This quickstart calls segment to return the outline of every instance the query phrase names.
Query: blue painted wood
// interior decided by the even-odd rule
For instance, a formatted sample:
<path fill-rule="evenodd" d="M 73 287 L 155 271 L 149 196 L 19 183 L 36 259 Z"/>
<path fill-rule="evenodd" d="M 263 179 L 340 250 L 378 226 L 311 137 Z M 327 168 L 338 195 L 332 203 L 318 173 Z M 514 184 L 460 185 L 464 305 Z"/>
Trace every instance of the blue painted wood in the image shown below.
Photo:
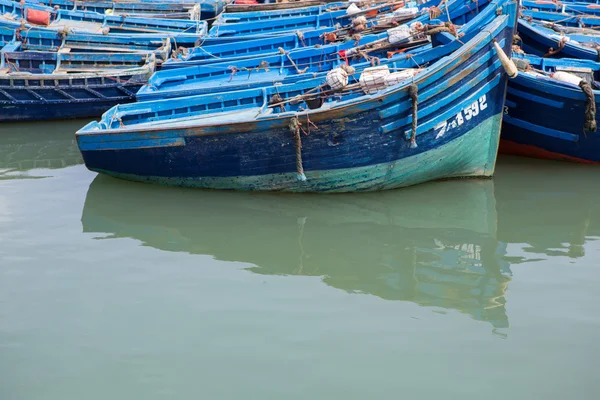
<path fill-rule="evenodd" d="M 341 9 L 345 9 L 349 3 L 345 2 L 336 2 L 327 4 L 314 6 L 276 10 L 247 12 L 223 12 L 214 22 L 214 24 L 222 24 L 233 23 L 252 22 L 300 16 L 304 16 L 319 15 L 325 12 Z"/>
<path fill-rule="evenodd" d="M 564 26 L 583 27 L 596 27 L 600 26 L 600 20 L 598 16 L 576 13 L 567 13 L 565 14 L 557 12 L 540 11 L 536 11 L 528 9 L 523 9 L 521 12 L 523 17 L 541 21 L 553 22 Z"/>
<path fill-rule="evenodd" d="M 87 54 L 83 53 L 67 54 L 28 52 L 2 52 L 2 67 L 9 71 L 0 75 L 0 121 L 20 121 L 91 117 L 100 115 L 108 109 L 116 105 L 130 102 L 135 99 L 135 93 L 147 80 L 156 67 L 154 57 L 141 54 L 118 54 L 110 56 L 104 55 L 100 58 L 102 65 L 97 64 L 99 54 Z"/>
<path fill-rule="evenodd" d="M 177 68 L 184 66 L 209 64 L 223 62 L 234 62 L 242 59 L 255 57 L 261 55 L 277 55 L 281 49 L 288 51 L 316 46 L 324 47 L 329 46 L 341 46 L 339 50 L 350 45 L 342 43 L 348 37 L 342 36 L 333 44 L 325 43 L 322 35 L 331 30 L 331 26 L 319 29 L 305 31 L 300 34 L 292 33 L 273 37 L 221 45 L 209 46 L 204 45 L 193 49 L 186 53 L 178 55 L 177 58 L 168 60 L 163 66 L 164 69 Z M 472 10 L 472 0 L 451 0 L 439 6 L 443 13 L 439 18 L 445 22 L 449 13 L 452 20 L 461 25 L 469 21 L 466 17 Z M 387 32 L 376 34 L 361 35 L 359 42 L 350 42 L 360 46 L 387 37 Z M 479 7 L 483 8 L 489 0 L 479 0 Z M 428 21 L 424 15 L 414 20 L 424 22 Z"/>
<path fill-rule="evenodd" d="M 229 60 L 225 62 L 163 70 L 156 73 L 138 93 L 138 100 L 152 100 L 170 97 L 186 96 L 213 92 L 216 90 L 225 91 L 270 85 L 275 82 L 288 83 L 324 75 L 331 69 L 347 62 L 359 71 L 371 65 L 361 57 L 350 57 L 351 52 L 357 53 L 353 41 L 340 44 L 293 50 L 286 54 L 281 54 L 242 59 L 233 63 Z M 458 41 L 450 39 L 447 44 L 429 48 L 410 50 L 406 53 L 394 55 L 388 58 L 387 52 L 397 47 L 385 48 L 369 52 L 369 56 L 378 57 L 382 65 L 388 65 L 393 68 L 412 68 L 418 65 L 425 65 L 455 50 L 462 44 Z M 466 40 L 475 35 L 481 27 L 490 22 L 495 16 L 494 6 L 487 7 L 488 2 L 481 0 L 480 14 L 474 14 L 472 9 L 461 1 L 450 3 L 461 5 L 452 8 L 453 23 L 460 23 L 469 18 L 473 20 L 461 26 L 459 30 Z M 365 39 L 364 44 L 387 39 L 387 34 L 371 35 Z M 420 22 L 426 23 L 431 22 L 428 14 L 419 18 Z M 424 44 L 418 41 L 413 44 L 405 44 L 408 48 Z M 344 58 L 340 53 L 343 49 L 350 58 Z M 239 71 L 232 74 L 232 65 Z M 446 34 L 441 37 L 453 37 Z"/>
<path fill-rule="evenodd" d="M 520 4 L 522 8 L 534 11 L 536 10 L 541 11 L 555 12 L 572 15 L 581 15 L 583 14 L 600 16 L 600 7 L 596 4 L 592 4 L 584 2 L 579 2 L 561 1 L 559 4 L 551 1 L 522 0 Z"/>
<path fill-rule="evenodd" d="M 526 53 L 539 56 L 543 56 L 547 54 L 550 48 L 558 49 L 561 41 L 561 36 L 550 30 L 533 24 L 523 19 L 519 19 L 518 26 L 519 35 L 522 40 L 521 47 Z M 600 53 L 595 47 L 598 43 L 593 41 L 588 48 L 584 43 L 576 43 L 572 40 L 566 42 L 563 49 L 559 52 L 553 55 L 549 55 L 549 57 L 556 58 L 573 58 L 593 60 L 596 61 L 600 59 Z"/>
<path fill-rule="evenodd" d="M 317 29 L 324 27 L 332 27 L 339 23 L 343 26 L 349 24 L 351 19 L 347 18 L 338 19 L 338 17 L 346 17 L 345 11 L 338 11 L 334 12 L 329 12 L 317 15 L 300 16 L 270 20 L 246 22 L 231 24 L 214 24 L 208 32 L 208 37 L 241 36 L 260 34 L 275 34 L 285 32 L 293 32 L 298 30 Z M 372 26 L 371 22 L 368 26 Z"/>
<path fill-rule="evenodd" d="M 346 9 L 326 8 L 318 7 L 300 8 L 293 10 L 271 11 L 248 13 L 237 13 L 232 16 L 227 13 L 222 14 L 218 19 L 214 21 L 208 35 L 214 37 L 254 35 L 254 34 L 290 32 L 338 26 L 348 26 L 357 15 L 348 15 Z M 377 14 L 373 16 L 368 15 L 366 28 L 372 28 L 383 22 L 382 18 L 389 20 L 393 18 L 405 19 L 405 16 L 397 16 L 390 11 L 393 11 L 392 5 L 385 3 L 376 7 L 364 8 Z"/>
<path fill-rule="evenodd" d="M 140 68 L 146 65 L 154 59 L 151 54 L 136 53 L 118 53 L 114 54 L 94 53 L 64 53 L 50 52 L 22 51 L 18 48 L 12 50 L 6 45 L 0 52 L 1 61 L 0 67 L 6 68 L 12 73 L 20 72 L 37 73 L 48 73 L 99 72 L 111 70 L 121 70 L 131 68 Z"/>
<path fill-rule="evenodd" d="M 200 15 L 201 19 L 215 18 L 222 11 L 226 1 L 214 0 L 195 1 L 185 0 L 178 2 L 155 2 L 133 1 L 121 2 L 123 1 L 83 1 L 85 2 L 70 0 L 27 0 L 28 3 L 39 4 L 54 7 L 58 7 L 64 10 L 76 10 L 97 12 L 103 14 L 107 12 L 107 10 L 115 15 L 126 14 L 130 16 L 140 16 L 150 18 L 178 18 L 189 19 L 190 15 L 189 12 L 197 3 L 200 8 Z"/>
<path fill-rule="evenodd" d="M 175 33 L 168 32 L 160 33 L 144 33 L 128 34 L 110 33 L 106 35 L 99 33 L 85 33 L 67 32 L 41 27 L 20 24 L 19 22 L 0 19 L 0 47 L 14 41 L 21 41 L 24 50 L 57 51 L 61 49 L 78 52 L 152 52 L 156 55 L 158 60 L 163 60 L 170 55 L 172 47 L 180 47 L 189 48 L 198 45 L 211 45 L 227 43 L 234 41 L 241 42 L 240 38 L 208 38 L 201 34 Z"/>
<path fill-rule="evenodd" d="M 143 32 L 147 33 L 158 32 L 166 32 L 193 33 L 199 35 L 205 35 L 207 31 L 207 24 L 205 21 L 175 20 L 151 18 L 120 16 L 114 16 L 85 11 L 59 10 L 49 7 L 29 3 L 23 4 L 9 0 L 0 0 L 0 12 L 6 15 L 10 15 L 27 23 L 27 9 L 41 10 L 49 12 L 52 24 L 65 27 L 71 30 L 83 29 L 75 27 L 74 23 L 79 22 L 83 22 L 95 24 L 99 27 L 114 33 L 130 33 Z"/>
<path fill-rule="evenodd" d="M 584 132 L 585 111 L 587 100 L 580 87 L 528 72 L 520 72 L 517 78 L 509 81 L 506 112 L 502 130 L 503 147 L 507 152 L 530 156 L 586 162 L 600 162 L 600 136 L 598 132 Z M 536 70 L 552 73 L 558 68 L 572 67 L 589 69 L 593 72 L 595 81 L 600 80 L 600 63 L 585 60 L 565 59 L 544 59 L 532 56 L 521 57 L 527 59 Z M 600 90 L 594 90 L 596 108 L 600 111 Z M 596 121 L 600 126 L 600 119 L 597 114 Z"/>
<path fill-rule="evenodd" d="M 488 176 L 493 173 L 507 78 L 498 63 L 492 43 L 494 39 L 504 44 L 505 51 L 510 51 L 516 18 L 516 2 L 501 0 L 494 3 L 504 11 L 457 50 L 433 63 L 413 78 L 420 91 L 417 146 L 411 146 L 405 135 L 410 129 L 411 102 L 408 95 L 410 80 L 369 96 L 355 90 L 327 97 L 323 106 L 312 109 L 304 102 L 286 104 L 284 110 L 268 108 L 268 103 L 276 93 L 287 99 L 315 88 L 323 81 L 317 78 L 296 83 L 234 92 L 131 104 L 109 110 L 99 122 L 90 123 L 76 134 L 87 167 L 92 170 L 129 179 L 158 182 L 165 184 L 226 189 L 304 191 L 356 191 L 389 189 L 445 177 L 468 176 Z M 307 181 L 297 181 L 294 137 L 289 126 L 294 117 L 309 130 L 308 118 L 319 128 L 310 128 L 310 135 L 302 135 L 302 158 Z M 386 133 L 374 128 L 402 120 L 408 122 Z M 379 111 L 402 104 L 398 113 L 382 119 Z M 184 145 L 172 145 L 164 139 L 183 139 Z"/>

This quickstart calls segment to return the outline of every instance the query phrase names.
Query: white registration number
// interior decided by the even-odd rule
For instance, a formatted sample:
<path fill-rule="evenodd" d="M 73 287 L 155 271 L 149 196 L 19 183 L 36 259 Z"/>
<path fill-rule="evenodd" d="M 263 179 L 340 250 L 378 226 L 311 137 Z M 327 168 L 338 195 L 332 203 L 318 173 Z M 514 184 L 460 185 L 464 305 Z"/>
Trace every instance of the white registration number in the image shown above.
<path fill-rule="evenodd" d="M 435 126 L 434 128 L 437 132 L 436 139 L 442 137 L 445 133 L 462 125 L 473 118 L 478 116 L 480 112 L 487 108 L 487 102 L 486 95 L 483 95 L 468 106 L 462 110 L 458 112 L 455 116 L 446 121 L 444 121 Z"/>

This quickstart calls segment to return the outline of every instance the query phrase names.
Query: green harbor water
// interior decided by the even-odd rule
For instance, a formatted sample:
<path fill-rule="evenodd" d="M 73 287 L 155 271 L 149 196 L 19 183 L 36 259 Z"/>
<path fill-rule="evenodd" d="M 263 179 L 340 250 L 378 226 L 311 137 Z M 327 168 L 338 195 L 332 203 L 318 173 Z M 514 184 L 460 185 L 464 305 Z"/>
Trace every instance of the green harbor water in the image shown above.
<path fill-rule="evenodd" d="M 84 168 L 72 134 L 84 121 L 0 125 L 0 400 L 215 399 L 508 399 L 600 399 L 600 169 L 588 166 L 501 157 L 494 180 L 464 180 L 433 183 L 397 191 L 351 195 L 293 195 L 216 192 L 157 187 L 98 176 Z"/>

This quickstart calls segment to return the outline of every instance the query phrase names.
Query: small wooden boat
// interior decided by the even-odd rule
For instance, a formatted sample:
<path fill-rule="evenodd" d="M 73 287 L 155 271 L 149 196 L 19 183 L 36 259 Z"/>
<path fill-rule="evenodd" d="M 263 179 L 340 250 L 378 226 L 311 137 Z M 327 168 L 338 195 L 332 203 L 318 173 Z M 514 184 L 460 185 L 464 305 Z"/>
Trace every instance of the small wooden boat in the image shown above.
<path fill-rule="evenodd" d="M 557 1 L 543 0 L 522 0 L 520 4 L 522 8 L 533 11 L 538 11 L 555 12 L 560 13 L 566 16 L 567 15 L 600 15 L 600 6 L 597 4 L 592 4 L 584 2 Z"/>
<path fill-rule="evenodd" d="M 600 117 L 596 111 L 600 106 L 600 63 L 586 60 L 562 59 L 547 59 L 530 56 L 515 56 L 520 62 L 521 70 L 518 77 L 510 81 L 508 89 L 502 134 L 501 152 L 531 157 L 589 163 L 600 163 L 600 139 L 596 132 Z"/>
<path fill-rule="evenodd" d="M 419 7 L 399 8 L 402 3 L 398 2 L 389 2 L 373 7 L 362 10 L 358 9 L 351 13 L 349 8 L 332 8 L 328 9 L 314 8 L 297 9 L 291 12 L 273 11 L 254 13 L 248 13 L 222 14 L 218 19 L 214 21 L 208 35 L 211 37 L 240 36 L 262 34 L 278 34 L 288 32 L 302 31 L 327 27 L 351 27 L 356 23 L 362 26 L 357 26 L 354 33 L 362 33 L 377 25 L 381 26 L 386 25 L 390 29 L 396 19 L 406 19 L 407 13 L 418 12 Z"/>
<path fill-rule="evenodd" d="M 225 5 L 225 12 L 255 12 L 292 9 L 297 8 L 303 8 L 307 7 L 318 6 L 339 2 L 341 0 L 292 0 L 277 2 L 266 3 L 258 1 L 254 2 L 234 0 Z M 358 4 L 369 4 L 372 2 L 365 1 Z M 374 1 L 371 3 L 379 3 L 382 1 Z"/>
<path fill-rule="evenodd" d="M 543 21 L 549 23 L 560 24 L 561 26 L 584 27 L 589 27 L 596 28 L 600 27 L 600 14 L 591 15 L 587 14 L 580 14 L 576 12 L 563 14 L 558 12 L 538 11 L 527 9 L 523 9 L 521 12 L 522 17 L 530 21 Z"/>
<path fill-rule="evenodd" d="M 520 18 L 518 24 L 519 39 L 520 39 L 519 45 L 526 53 L 543 57 L 556 58 L 570 58 L 594 60 L 595 61 L 599 59 L 600 49 L 600 36 L 585 34 L 578 35 L 566 34 L 558 34 L 557 32 L 529 22 L 524 19 Z"/>
<path fill-rule="evenodd" d="M 133 0 L 129 1 L 109 0 L 92 0 L 88 1 L 68 0 L 26 0 L 27 3 L 40 4 L 53 7 L 57 7 L 64 10 L 75 10 L 97 12 L 102 14 L 119 15 L 124 15 L 151 18 L 202 19 L 208 19 L 213 18 L 223 11 L 225 1 L 213 0 L 194 1 L 190 0 L 175 1 L 147 1 Z"/>
<path fill-rule="evenodd" d="M 219 189 L 307 192 L 350 192 L 392 189 L 438 179 L 456 177 L 490 177 L 494 171 L 507 78 L 502 65 L 511 70 L 503 52 L 509 53 L 516 24 L 517 2 L 498 0 L 491 5 L 498 14 L 482 31 L 460 46 L 458 50 L 420 70 L 390 77 L 401 81 L 374 87 L 376 71 L 360 75 L 365 86 L 333 79 L 325 88 L 317 78 L 292 84 L 233 92 L 129 104 L 114 108 L 105 113 L 100 122 L 92 122 L 77 132 L 78 144 L 87 167 L 91 170 L 126 179 L 172 185 Z"/>
<path fill-rule="evenodd" d="M 350 18 L 347 18 L 345 11 L 338 11 L 334 12 L 329 12 L 318 15 L 301 16 L 268 20 L 234 23 L 236 24 L 213 24 L 208 33 L 208 37 L 214 37 L 233 36 L 237 37 L 242 36 L 261 35 L 270 34 L 268 35 L 279 34 L 289 32 L 302 31 L 310 29 L 317 29 L 325 27 L 335 27 L 337 24 L 346 25 L 350 22 Z M 373 26 L 371 22 L 368 26 Z"/>
<path fill-rule="evenodd" d="M 1 18 L 24 23 L 28 28 L 34 26 L 41 26 L 65 32 L 71 31 L 106 34 L 110 32 L 115 33 L 162 33 L 166 32 L 189 33 L 200 35 L 205 35 L 207 31 L 207 22 L 198 20 L 176 20 L 108 15 L 92 12 L 65 10 L 56 10 L 52 8 L 28 3 L 23 4 L 9 0 L 0 0 L 0 10 Z"/>
<path fill-rule="evenodd" d="M 114 33 L 105 34 L 84 32 L 78 33 L 71 30 L 59 30 L 25 24 L 16 21 L 4 20 L 0 18 L 0 46 L 4 46 L 12 42 L 20 42 L 24 50 L 56 51 L 60 50 L 72 52 L 106 52 L 110 53 L 123 52 L 152 52 L 156 54 L 158 60 L 164 60 L 171 52 L 171 46 L 175 47 L 178 52 L 183 48 L 192 48 L 201 44 L 209 46 L 228 43 L 234 40 L 241 42 L 240 38 L 207 38 L 203 35 L 187 33 L 136 33 L 135 35 Z"/>
<path fill-rule="evenodd" d="M 136 91 L 144 84 L 155 69 L 155 57 L 151 54 L 132 54 L 102 55 L 101 64 L 93 63 L 98 54 L 74 53 L 70 54 L 35 52 L 13 52 L 3 51 L 0 73 L 0 121 L 21 121 L 92 117 L 100 115 L 113 106 L 134 101 Z"/>
<path fill-rule="evenodd" d="M 219 15 L 212 24 L 221 24 L 236 23 L 255 22 L 276 19 L 303 16 L 320 15 L 326 12 L 341 10 L 345 11 L 350 3 L 346 2 L 336 2 L 323 5 L 308 7 L 286 9 L 271 11 L 247 12 L 225 12 Z"/>
<path fill-rule="evenodd" d="M 159 62 L 169 57 L 171 50 L 171 40 L 154 34 L 130 36 L 100 35 L 70 33 L 63 35 L 55 30 L 32 28 L 23 30 L 19 24 L 0 20 L 0 50 L 11 51 L 19 49 L 25 51 L 41 51 L 67 53 L 94 52 L 101 54 L 138 53 L 153 53 Z"/>
<path fill-rule="evenodd" d="M 351 40 L 356 45 L 362 45 L 387 37 L 387 26 L 380 29 L 373 29 L 354 38 L 351 31 L 337 30 L 328 35 L 332 30 L 331 26 L 314 30 L 310 30 L 271 37 L 211 46 L 200 46 L 181 53 L 167 61 L 164 65 L 164 69 L 177 68 L 187 64 L 181 64 L 182 61 L 195 65 L 211 64 L 221 62 L 232 62 L 242 59 L 255 57 L 261 55 L 276 55 L 280 53 L 281 49 L 285 51 L 316 46 L 324 47 L 330 44 L 337 44 Z M 441 13 L 440 19 L 445 19 L 448 14 L 455 19 L 459 14 L 464 14 L 463 10 L 471 6 L 471 1 L 463 1 L 451 0 L 439 6 Z M 399 24 L 406 23 L 424 14 L 416 14 L 405 13 L 404 18 L 396 17 L 395 21 Z M 488 3 L 488 0 L 480 0 L 481 7 Z M 473 12 L 471 7 L 468 12 Z M 384 33 L 376 34 L 380 31 Z"/>
<path fill-rule="evenodd" d="M 171 97 L 185 96 L 223 91 L 229 91 L 255 87 L 269 86 L 276 82 L 285 84 L 318 76 L 324 77 L 330 70 L 343 64 L 350 65 L 358 72 L 377 63 L 395 69 L 427 65 L 435 60 L 456 50 L 458 42 L 436 47 L 431 51 L 424 51 L 418 48 L 429 43 L 429 35 L 414 32 L 405 39 L 396 42 L 390 39 L 390 32 L 379 35 L 369 35 L 362 38 L 362 44 L 358 46 L 352 41 L 312 48 L 299 49 L 288 52 L 278 52 L 274 55 L 256 57 L 239 60 L 228 60 L 207 65 L 184 67 L 189 62 L 181 62 L 176 65 L 180 68 L 158 71 L 138 93 L 138 100 L 153 100 Z M 469 6 L 453 7 L 452 22 L 463 25 L 457 30 L 457 35 L 474 35 L 494 17 L 494 10 L 487 8 L 487 0 L 480 0 L 480 14 L 474 16 Z M 440 29 L 439 24 L 427 25 L 431 17 L 427 14 L 416 19 L 414 23 L 424 24 L 423 32 L 433 29 Z M 451 4 L 466 4 L 460 0 Z M 446 19 L 443 13 L 439 18 Z"/>

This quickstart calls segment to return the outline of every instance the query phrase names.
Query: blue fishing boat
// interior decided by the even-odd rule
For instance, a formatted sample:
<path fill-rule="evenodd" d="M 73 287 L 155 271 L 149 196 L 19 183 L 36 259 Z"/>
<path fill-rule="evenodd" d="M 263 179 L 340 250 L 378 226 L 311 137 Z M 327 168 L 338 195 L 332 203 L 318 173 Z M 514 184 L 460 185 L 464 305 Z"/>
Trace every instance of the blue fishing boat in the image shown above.
<path fill-rule="evenodd" d="M 503 66 L 513 73 L 505 53 L 510 53 L 516 22 L 517 2 L 498 0 L 492 4 L 498 15 L 476 35 L 465 43 L 448 33 L 448 40 L 461 42 L 459 49 L 421 69 L 399 71 L 400 75 L 381 74 L 381 70 L 362 71 L 358 85 L 341 79 L 343 68 L 336 69 L 326 87 L 318 77 L 293 84 L 233 92 L 136 103 L 115 107 L 104 114 L 100 122 L 93 121 L 77 132 L 77 141 L 87 167 L 91 170 L 126 179 L 201 188 L 306 192 L 349 192 L 391 189 L 442 178 L 491 176 L 494 171 L 507 78 Z M 377 85 L 382 75 L 385 88 Z"/>
<path fill-rule="evenodd" d="M 141 54 L 137 53 L 118 53 L 109 55 L 101 53 L 68 53 L 50 52 L 22 51 L 18 47 L 10 50 L 9 46 L 5 46 L 0 52 L 0 68 L 7 69 L 9 73 L 16 72 L 44 73 L 49 74 L 81 72 L 92 72 L 112 70 L 117 70 L 142 67 L 147 64 L 149 59 L 153 59 L 152 55 Z"/>
<path fill-rule="evenodd" d="M 355 45 L 362 45 L 387 37 L 386 26 L 380 29 L 385 32 L 378 34 L 373 29 L 370 33 L 354 36 L 349 32 L 339 31 L 333 35 L 326 35 L 331 31 L 330 27 L 320 29 L 297 32 L 271 37 L 211 46 L 203 45 L 181 53 L 167 61 L 162 67 L 165 69 L 182 67 L 179 62 L 183 61 L 197 65 L 210 64 L 220 62 L 233 62 L 241 59 L 255 57 L 261 55 L 278 55 L 281 49 L 287 51 L 315 46 L 323 47 L 329 45 L 352 40 Z M 470 13 L 473 6 L 473 0 L 450 0 L 435 8 L 441 13 L 441 19 L 451 14 L 451 18 L 456 19 L 457 14 L 455 10 L 461 7 L 470 7 Z M 396 18 L 396 23 L 405 23 L 412 20 L 420 15 L 424 15 L 425 13 L 405 13 L 405 19 Z M 420 7 L 424 11 L 429 6 L 425 4 Z M 480 2 L 486 4 L 487 0 Z"/>
<path fill-rule="evenodd" d="M 229 38 L 207 38 L 202 34 L 180 33 L 137 33 L 133 35 L 129 34 L 109 33 L 108 34 L 68 31 L 35 26 L 25 24 L 0 18 L 0 46 L 4 46 L 12 42 L 20 42 L 24 50 L 55 51 L 61 50 L 71 52 L 154 52 L 159 60 L 163 60 L 168 57 L 171 52 L 172 46 L 179 53 L 185 48 L 190 48 L 202 44 L 208 45 L 225 44 L 234 40 L 241 43 L 241 39 Z"/>
<path fill-rule="evenodd" d="M 597 4 L 592 4 L 584 2 L 557 1 L 543 0 L 522 0 L 520 4 L 522 8 L 534 11 L 541 11 L 558 12 L 563 14 L 576 15 L 600 15 L 600 6 Z"/>
<path fill-rule="evenodd" d="M 39 52 L 4 51 L 2 53 L 2 63 L 0 67 L 0 121 L 21 121 L 92 117 L 100 115 L 108 109 L 116 105 L 134 101 L 136 91 L 144 84 L 155 69 L 155 60 L 153 54 L 132 54 L 102 55 L 101 63 L 97 63 L 99 54 L 74 53 L 70 54 Z"/>
<path fill-rule="evenodd" d="M 138 100 L 151 100 L 208 93 L 212 93 L 216 90 L 227 91 L 272 85 L 274 82 L 289 83 L 318 76 L 323 76 L 333 68 L 346 64 L 359 71 L 376 63 L 396 69 L 423 66 L 456 50 L 458 42 L 436 47 L 431 51 L 423 51 L 431 48 L 419 48 L 429 43 L 427 32 L 434 32 L 440 29 L 450 31 L 453 25 L 440 26 L 442 20 L 431 20 L 430 15 L 426 14 L 414 21 L 423 25 L 423 32 L 411 32 L 409 27 L 403 27 L 378 35 L 363 36 L 363 44 L 358 46 L 352 41 L 343 42 L 339 44 L 294 50 L 289 52 L 279 52 L 275 55 L 235 60 L 229 60 L 204 66 L 180 67 L 190 62 L 180 62 L 177 69 L 167 69 L 157 72 L 138 93 Z M 452 3 L 451 22 L 462 25 L 455 35 L 473 35 L 494 17 L 494 10 L 487 8 L 487 0 L 480 0 L 480 15 L 473 14 L 468 2 L 459 1 Z M 394 40 L 397 31 L 406 36 L 399 40 Z M 446 19 L 448 14 L 440 14 L 439 18 Z M 454 4 L 463 4 L 456 8 Z M 472 22 L 464 23 L 472 18 Z"/>
<path fill-rule="evenodd" d="M 208 37 L 239 36 L 274 34 L 279 34 L 287 32 L 301 31 L 311 29 L 318 29 L 324 27 L 334 27 L 338 24 L 342 25 L 346 25 L 351 21 L 347 17 L 345 11 L 337 11 L 335 12 L 329 12 L 318 15 L 301 16 L 277 19 L 235 23 L 236 24 L 213 24 L 208 33 Z M 367 21 L 368 27 L 374 24 Z"/>
<path fill-rule="evenodd" d="M 529 22 L 521 18 L 518 23 L 519 41 L 520 46 L 526 53 L 543 57 L 558 58 L 570 58 L 594 60 L 595 61 L 600 59 L 600 35 L 591 35 L 587 33 L 578 35 L 570 34 L 558 34 L 557 32 Z"/>
<path fill-rule="evenodd" d="M 349 8 L 336 9 L 332 8 L 327 9 L 315 8 L 297 9 L 291 12 L 275 11 L 248 13 L 223 14 L 213 22 L 209 37 L 241 36 L 263 34 L 277 34 L 329 27 L 336 28 L 336 32 L 341 27 L 348 27 L 355 33 L 365 33 L 376 27 L 385 28 L 393 27 L 395 22 L 406 19 L 408 13 L 415 11 L 418 13 L 419 7 L 400 8 L 394 12 L 394 7 L 398 7 L 400 3 L 390 2 L 361 10 L 356 5 L 353 11 Z"/>
<path fill-rule="evenodd" d="M 103 14 L 138 16 L 150 18 L 206 19 L 214 18 L 223 11 L 223 7 L 226 2 L 222 0 L 204 0 L 200 1 L 184 0 L 175 2 L 167 1 L 142 1 L 138 0 L 124 1 L 115 0 L 111 1 L 93 0 L 89 1 L 63 0 L 26 0 L 27 3 L 40 4 L 53 7 L 57 7 L 64 10 L 76 10 L 97 12 Z"/>
<path fill-rule="evenodd" d="M 176 20 L 108 15 L 91 12 L 54 9 L 49 7 L 28 3 L 23 4 L 9 0 L 0 0 L 0 8 L 1 18 L 19 22 L 28 28 L 34 26 L 43 26 L 67 32 L 72 31 L 107 34 L 108 32 L 117 33 L 141 33 L 166 32 L 191 33 L 199 35 L 205 35 L 207 31 L 207 22 L 198 20 Z"/>
<path fill-rule="evenodd" d="M 325 5 L 331 3 L 339 2 L 341 0 L 297 0 L 282 2 L 272 2 L 268 3 L 264 2 L 255 2 L 234 0 L 226 4 L 224 8 L 226 12 L 256 12 L 263 11 L 284 10 L 296 8 L 302 8 L 314 6 Z M 385 0 L 370 1 L 366 0 L 365 4 L 377 3 L 385 1 Z M 364 2 L 357 2 L 358 6 Z"/>
<path fill-rule="evenodd" d="M 510 81 L 508 88 L 502 134 L 501 152 L 531 157 L 587 163 L 600 163 L 600 139 L 596 133 L 600 118 L 596 111 L 600 106 L 600 63 L 587 60 L 564 59 L 548 59 L 531 56 L 514 56 L 521 70 L 516 78 Z"/>
<path fill-rule="evenodd" d="M 307 7 L 286 9 L 269 11 L 245 12 L 224 12 L 217 17 L 213 23 L 214 24 L 240 23 L 245 22 L 254 22 L 274 19 L 295 17 L 302 16 L 320 15 L 326 12 L 331 11 L 344 10 L 352 3 L 344 2 L 336 2 L 322 5 Z"/>
<path fill-rule="evenodd" d="M 528 9 L 523 9 L 521 12 L 522 17 L 529 20 L 543 21 L 551 23 L 559 24 L 563 26 L 584 27 L 600 27 L 600 17 L 597 15 L 580 14 L 576 12 L 568 13 L 564 13 L 532 10 Z"/>

